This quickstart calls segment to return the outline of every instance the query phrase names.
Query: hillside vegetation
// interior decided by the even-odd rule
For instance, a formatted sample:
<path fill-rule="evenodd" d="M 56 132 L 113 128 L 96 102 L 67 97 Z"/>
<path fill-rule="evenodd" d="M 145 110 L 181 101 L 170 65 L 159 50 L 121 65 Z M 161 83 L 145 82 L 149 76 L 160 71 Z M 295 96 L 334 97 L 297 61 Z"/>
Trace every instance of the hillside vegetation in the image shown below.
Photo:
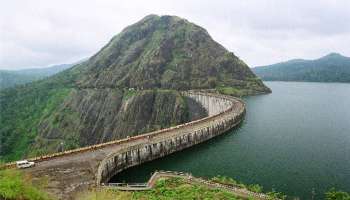
<path fill-rule="evenodd" d="M 298 59 L 266 66 L 257 67 L 253 68 L 253 71 L 264 80 L 269 81 L 299 81 L 322 82 L 350 82 L 350 58 L 335 53 L 331 53 L 331 54 L 315 60 L 308 60 Z"/>
<path fill-rule="evenodd" d="M 179 90 L 198 89 L 211 89 L 227 94 L 240 96 L 245 95 L 266 93 L 271 91 L 252 72 L 246 64 L 211 38 L 205 29 L 176 16 L 164 16 L 150 15 L 138 22 L 127 27 L 91 58 L 51 77 L 22 86 L 0 90 L 0 159 L 8 161 L 30 156 L 35 156 L 95 144 L 138 134 L 171 126 L 192 120 L 194 116 L 191 112 L 197 112 L 195 118 L 207 116 L 204 110 L 197 102 L 192 102 L 180 94 Z"/>
<path fill-rule="evenodd" d="M 128 27 L 110 41 L 99 53 L 95 55 L 85 64 L 75 68 L 72 70 L 79 71 L 79 81 L 77 82 L 80 87 L 121 87 L 145 89 L 154 88 L 162 88 L 182 90 L 193 89 L 204 89 L 220 87 L 233 87 L 237 89 L 249 89 L 259 93 L 270 91 L 252 72 L 246 64 L 233 54 L 212 39 L 206 30 L 184 19 L 174 16 L 163 16 L 151 15 L 146 17 L 139 22 Z"/>
<path fill-rule="evenodd" d="M 33 185 L 31 177 L 26 176 L 18 170 L 14 170 L 10 169 L 11 170 L 0 170 L 0 199 L 9 200 L 53 200 L 47 193 L 42 190 L 42 188 L 45 184 L 45 180 L 42 179 L 34 185 Z"/>

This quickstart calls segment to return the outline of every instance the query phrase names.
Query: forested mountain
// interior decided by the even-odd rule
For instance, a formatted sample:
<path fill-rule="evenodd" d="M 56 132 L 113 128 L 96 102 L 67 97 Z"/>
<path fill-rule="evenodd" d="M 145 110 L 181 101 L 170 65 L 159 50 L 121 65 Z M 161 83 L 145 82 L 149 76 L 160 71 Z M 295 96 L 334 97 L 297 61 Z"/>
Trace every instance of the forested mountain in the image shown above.
<path fill-rule="evenodd" d="M 336 53 L 332 53 L 325 56 L 315 60 L 309 60 L 297 59 L 271 65 L 265 66 L 256 67 L 252 69 L 254 72 L 264 80 L 269 81 L 301 81 L 324 82 L 350 82 L 350 58 L 341 55 Z"/>
<path fill-rule="evenodd" d="M 37 80 L 53 75 L 59 72 L 69 68 L 75 64 L 62 64 L 60 65 L 55 65 L 50 67 L 44 68 L 37 68 L 18 70 L 0 70 L 0 89 L 6 88 L 31 82 Z"/>
<path fill-rule="evenodd" d="M 126 28 L 112 39 L 109 43 L 87 61 L 78 64 L 69 69 L 43 80 L 24 85 L 6 89 L 0 91 L 0 159 L 12 160 L 27 156 L 42 154 L 94 144 L 171 126 L 191 120 L 193 111 L 198 112 L 198 116 L 206 116 L 205 110 L 180 94 L 178 90 L 199 89 L 210 89 L 235 95 L 267 93 L 271 91 L 254 74 L 244 62 L 212 39 L 206 30 L 179 17 L 150 15 L 138 22 Z"/>

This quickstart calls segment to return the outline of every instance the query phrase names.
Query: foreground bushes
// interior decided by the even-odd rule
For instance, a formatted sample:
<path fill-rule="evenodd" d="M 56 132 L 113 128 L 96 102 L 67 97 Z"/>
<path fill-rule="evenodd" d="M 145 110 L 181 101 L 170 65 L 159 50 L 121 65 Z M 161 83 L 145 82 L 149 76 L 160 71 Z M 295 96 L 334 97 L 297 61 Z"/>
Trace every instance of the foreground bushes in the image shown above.
<path fill-rule="evenodd" d="M 232 193 L 219 189 L 213 189 L 197 184 L 189 184 L 180 178 L 171 178 L 169 179 L 162 179 L 157 181 L 156 186 L 152 189 L 147 191 L 133 192 L 127 192 L 111 190 L 102 188 L 95 191 L 85 192 L 79 196 L 78 200 L 128 200 L 165 199 L 211 199 L 234 200 L 239 199 Z M 40 189 L 41 188 L 46 185 L 46 181 L 42 179 L 35 182 L 35 187 L 33 184 L 31 178 L 23 174 L 20 170 L 9 169 L 5 170 L 0 170 L 0 200 L 51 200 L 53 199 Z M 245 188 L 251 191 L 258 192 L 262 192 L 262 187 L 258 185 L 245 185 L 236 181 L 228 177 L 218 176 L 211 179 L 212 181 L 228 185 L 232 185 Z M 350 194 L 343 191 L 338 191 L 333 188 L 325 193 L 325 200 L 350 200 Z M 273 199 L 284 199 L 287 197 L 281 193 L 271 192 L 267 194 Z"/>
<path fill-rule="evenodd" d="M 331 189 L 327 192 L 325 193 L 326 199 L 327 200 L 350 200 L 350 194 L 346 192 L 340 191 L 338 191 L 334 188 Z"/>
<path fill-rule="evenodd" d="M 160 200 L 158 199 L 167 200 L 186 200 L 201 199 L 232 200 L 236 200 L 240 199 L 233 194 L 220 189 L 211 189 L 205 186 L 197 184 L 190 184 L 186 183 L 183 179 L 179 178 L 171 178 L 167 179 L 162 179 L 157 181 L 156 186 L 152 189 L 147 191 L 131 192 L 124 192 L 105 189 L 100 190 L 91 192 L 87 194 L 82 194 L 78 200 L 116 200 L 114 199 L 123 200 Z"/>
<path fill-rule="evenodd" d="M 226 185 L 234 186 L 237 187 L 244 188 L 250 191 L 258 193 L 263 193 L 263 187 L 257 184 L 246 185 L 235 180 L 229 177 L 219 175 L 212 178 L 211 177 L 211 181 Z M 287 196 L 282 193 L 274 191 L 266 193 L 272 199 L 286 199 Z"/>
<path fill-rule="evenodd" d="M 47 194 L 41 191 L 38 187 L 34 187 L 32 183 L 31 178 L 29 177 L 24 176 L 23 173 L 17 170 L 9 169 L 5 170 L 0 170 L 0 199 L 11 200 L 47 200 L 51 199 Z M 41 183 L 37 184 L 41 186 Z"/>

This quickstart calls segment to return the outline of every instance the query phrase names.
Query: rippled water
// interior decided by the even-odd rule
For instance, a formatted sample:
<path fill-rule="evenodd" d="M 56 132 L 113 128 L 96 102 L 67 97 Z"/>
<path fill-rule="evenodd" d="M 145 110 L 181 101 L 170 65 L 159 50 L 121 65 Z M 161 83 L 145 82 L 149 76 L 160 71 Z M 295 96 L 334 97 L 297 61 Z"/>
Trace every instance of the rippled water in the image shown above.
<path fill-rule="evenodd" d="M 217 175 L 223 175 L 232 177 L 237 180 L 248 184 L 255 183 L 262 185 L 265 190 L 275 189 L 291 196 L 296 196 L 302 199 L 310 199 L 315 192 L 315 199 L 322 199 L 324 192 L 330 188 L 335 187 L 350 192 L 350 84 L 326 83 L 267 82 L 265 83 L 273 90 L 273 94 L 249 97 L 245 99 L 247 106 L 247 113 L 245 121 L 239 128 L 207 142 L 163 158 L 129 169 L 114 177 L 112 181 L 145 182 L 153 171 L 157 169 L 192 172 L 195 176 L 211 177 Z"/>

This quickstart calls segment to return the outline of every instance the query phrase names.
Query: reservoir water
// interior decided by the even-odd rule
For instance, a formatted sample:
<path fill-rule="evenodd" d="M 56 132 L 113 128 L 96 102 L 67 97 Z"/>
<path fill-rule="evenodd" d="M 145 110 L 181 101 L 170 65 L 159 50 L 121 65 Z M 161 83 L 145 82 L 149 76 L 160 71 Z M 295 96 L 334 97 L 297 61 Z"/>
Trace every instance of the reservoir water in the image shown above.
<path fill-rule="evenodd" d="M 255 183 L 263 186 L 265 191 L 278 190 L 290 196 L 302 199 L 323 199 L 323 193 L 332 187 L 350 192 L 350 84 L 332 83 L 273 82 L 264 82 L 273 90 L 272 94 L 248 97 L 244 99 L 247 104 L 247 114 L 245 120 L 240 127 L 207 142 L 160 159 L 127 170 L 112 178 L 112 182 L 146 182 L 154 170 L 168 170 L 190 172 L 195 176 L 210 177 L 218 175 L 225 175 L 247 184 Z"/>

